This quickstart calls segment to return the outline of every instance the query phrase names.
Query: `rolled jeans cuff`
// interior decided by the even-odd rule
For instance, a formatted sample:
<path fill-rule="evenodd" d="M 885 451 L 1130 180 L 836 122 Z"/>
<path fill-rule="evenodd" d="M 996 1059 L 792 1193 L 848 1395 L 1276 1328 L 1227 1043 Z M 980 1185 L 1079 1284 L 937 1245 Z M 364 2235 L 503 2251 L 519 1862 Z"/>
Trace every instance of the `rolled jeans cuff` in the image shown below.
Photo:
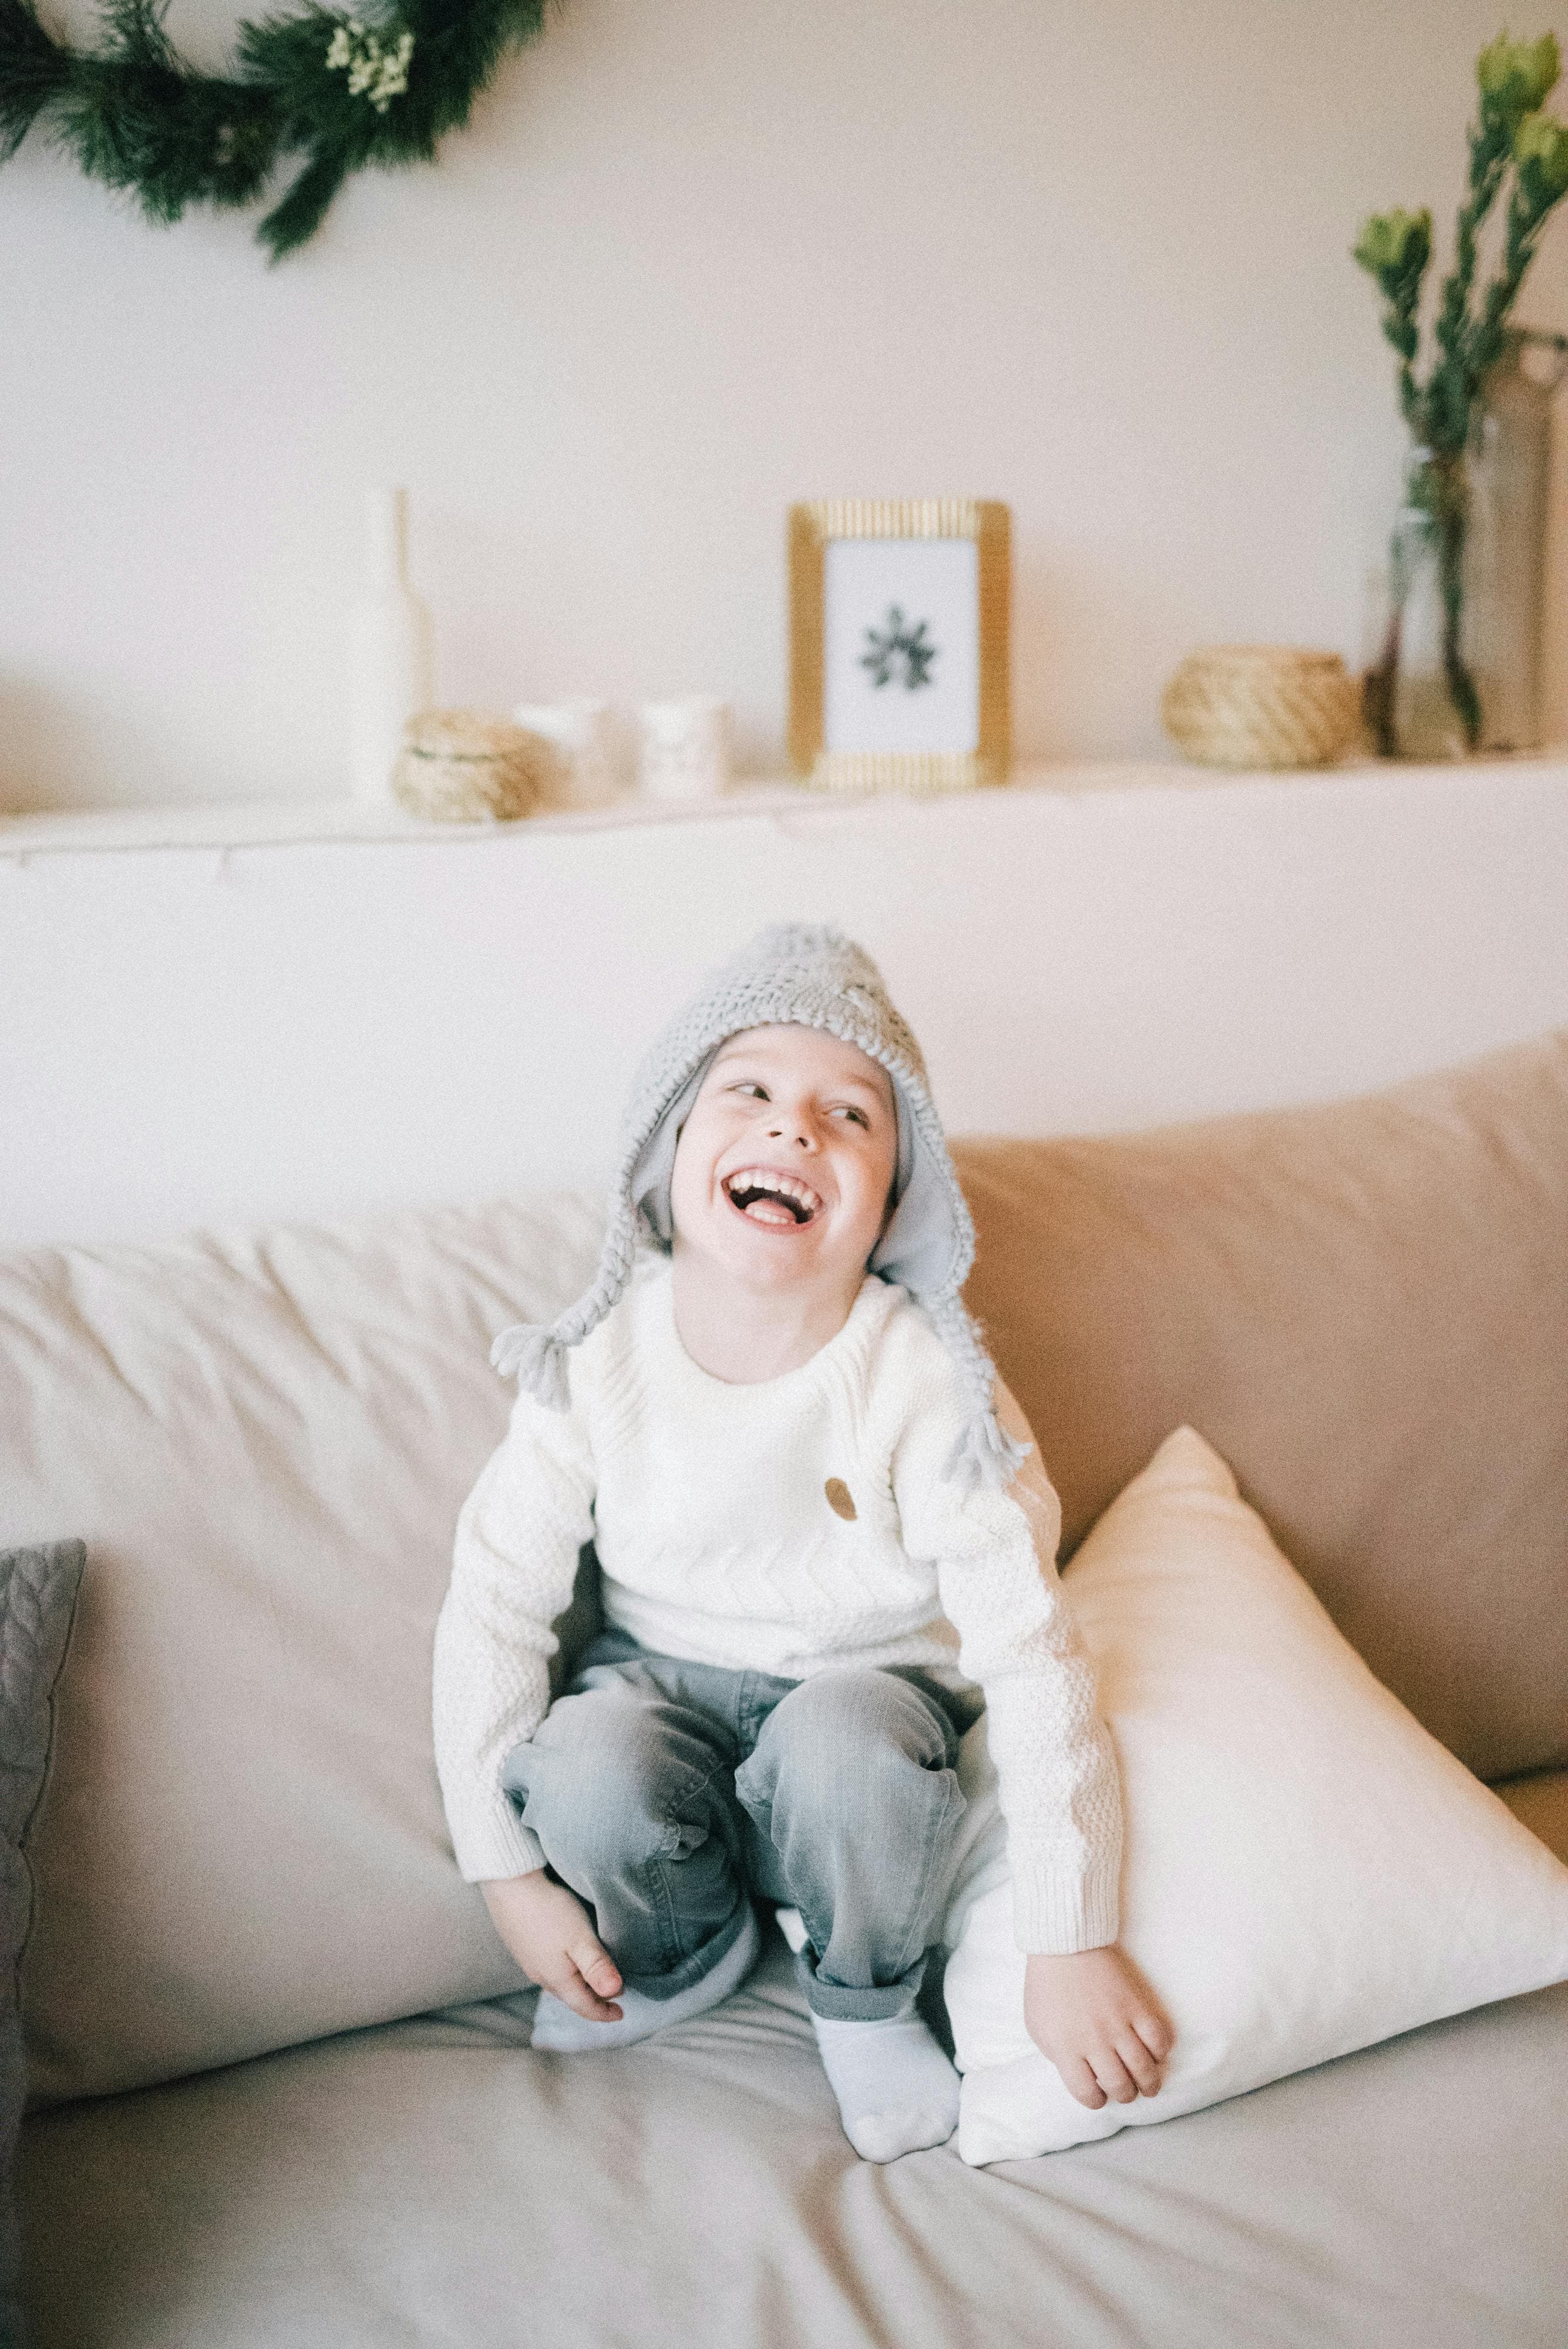
<path fill-rule="evenodd" d="M 656 2002 L 670 1998 L 693 1986 L 722 1961 L 743 1930 L 751 1908 L 749 1899 L 739 1899 L 732 1915 L 698 1950 L 667 1972 L 655 1975 L 626 1975 L 626 1987 Z"/>
<path fill-rule="evenodd" d="M 824 1981 L 817 1972 L 809 1943 L 797 1958 L 810 2010 L 824 2020 L 852 2022 L 884 2022 L 900 2020 L 914 2012 L 926 1965 L 925 1953 L 892 1984 L 847 1986 Z"/>

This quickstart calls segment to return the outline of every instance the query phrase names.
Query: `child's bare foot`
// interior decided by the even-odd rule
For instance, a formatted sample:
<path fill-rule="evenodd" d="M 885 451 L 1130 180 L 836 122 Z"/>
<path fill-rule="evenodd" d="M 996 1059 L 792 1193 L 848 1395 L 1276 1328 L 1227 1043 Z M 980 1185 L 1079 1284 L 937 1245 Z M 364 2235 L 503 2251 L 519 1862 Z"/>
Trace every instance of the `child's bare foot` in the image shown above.
<path fill-rule="evenodd" d="M 1055 2065 L 1068 2092 L 1090 2109 L 1158 2095 L 1175 2038 L 1169 2021 L 1137 1968 L 1116 1944 L 1064 1955 L 1029 1955 L 1026 1967 L 1024 2020 L 1033 2041 Z"/>

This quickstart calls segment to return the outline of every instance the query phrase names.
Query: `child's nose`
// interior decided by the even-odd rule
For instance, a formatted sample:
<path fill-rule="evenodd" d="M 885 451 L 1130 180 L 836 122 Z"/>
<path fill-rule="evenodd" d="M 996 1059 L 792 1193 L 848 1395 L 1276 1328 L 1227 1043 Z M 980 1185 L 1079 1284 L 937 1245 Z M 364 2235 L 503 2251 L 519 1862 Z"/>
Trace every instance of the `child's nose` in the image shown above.
<path fill-rule="evenodd" d="M 787 1145 L 796 1145 L 807 1150 L 815 1149 L 817 1143 L 812 1121 L 806 1112 L 779 1114 L 770 1127 L 768 1138 L 779 1140 Z"/>

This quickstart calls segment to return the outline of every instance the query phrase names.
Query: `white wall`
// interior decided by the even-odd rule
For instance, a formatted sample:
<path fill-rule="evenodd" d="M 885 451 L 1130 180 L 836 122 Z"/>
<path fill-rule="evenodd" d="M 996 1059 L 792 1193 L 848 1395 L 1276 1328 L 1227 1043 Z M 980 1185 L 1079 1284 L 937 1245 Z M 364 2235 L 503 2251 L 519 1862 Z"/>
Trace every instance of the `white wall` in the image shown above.
<path fill-rule="evenodd" d="M 1191 642 L 1257 636 L 1359 647 L 1363 578 L 1399 443 L 1374 297 L 1345 252 L 1366 209 L 1427 199 L 1451 220 L 1475 50 L 1499 28 L 1494 0 L 566 0 L 539 47 L 514 58 L 437 170 L 357 180 L 313 248 L 269 274 L 237 218 L 154 232 L 34 138 L 0 181 L 0 805 L 62 805 L 335 792 L 345 775 L 339 642 L 363 483 L 401 479 L 416 499 L 416 571 L 438 614 L 441 692 L 455 700 L 722 690 L 738 704 L 750 763 L 776 761 L 784 720 L 782 512 L 799 494 L 972 491 L 1010 500 L 1017 527 L 1017 738 L 1025 755 L 1155 750 L 1158 685 Z M 1525 306 L 1540 324 L 1568 325 L 1568 227 L 1552 232 Z M 171 29 L 215 56 L 237 10 L 222 0 L 175 0 Z M 1553 730 L 1568 732 L 1568 671 L 1554 651 Z M 1560 5 L 1515 25 L 1568 26 Z"/>
<path fill-rule="evenodd" d="M 0 1241 L 136 1238 L 199 1225 L 334 1214 L 607 1180 L 634 1063 L 706 968 L 770 918 L 833 919 L 867 945 L 922 1041 L 944 1120 L 954 1133 L 1095 1131 L 1352 1092 L 1568 1022 L 1568 761 L 1128 785 L 1075 793 L 1041 788 L 715 812 L 595 830 L 570 819 L 375 842 L 212 847 L 0 852 Z"/>

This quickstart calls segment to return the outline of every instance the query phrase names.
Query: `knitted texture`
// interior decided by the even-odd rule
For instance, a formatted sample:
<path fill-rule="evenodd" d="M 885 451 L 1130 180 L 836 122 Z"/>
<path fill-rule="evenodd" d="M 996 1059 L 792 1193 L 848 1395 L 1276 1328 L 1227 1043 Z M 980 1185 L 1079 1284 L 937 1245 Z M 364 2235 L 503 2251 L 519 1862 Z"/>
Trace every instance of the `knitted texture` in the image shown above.
<path fill-rule="evenodd" d="M 540 1865 L 543 1856 L 504 1791 L 504 1759 L 545 1718 L 554 1622 L 569 1599 L 581 1544 L 595 1541 L 607 1619 L 652 1651 L 786 1678 L 904 1665 L 967 1677 L 982 1690 L 1008 1842 L 1017 1938 L 1024 1950 L 1074 1951 L 1116 1939 L 1121 1825 L 1116 1760 L 1096 1709 L 1094 1682 L 1053 1568 L 1061 1513 L 1037 1456 L 1030 1456 L 1004 1491 L 984 1480 L 962 1490 L 941 1471 L 970 1412 L 964 1377 L 908 1293 L 868 1277 L 841 1331 L 795 1372 L 752 1386 L 714 1380 L 684 1353 L 675 1325 L 670 1264 L 647 1252 L 627 1292 L 571 1361 L 569 1410 L 558 1415 L 520 1398 L 509 1433 L 464 1506 L 435 1648 L 434 1719 L 438 1765 L 459 1865 L 469 1878 L 507 1877 Z M 999 1407 L 1017 1430 L 1016 1407 L 1000 1388 Z"/>
<path fill-rule="evenodd" d="M 931 1095 L 919 1044 L 892 1003 L 877 968 L 865 951 L 833 928 L 784 924 L 765 929 L 709 980 L 659 1035 L 637 1073 L 623 1125 L 620 1156 L 610 1193 L 607 1228 L 596 1279 L 584 1297 L 549 1326 L 516 1324 L 497 1337 L 491 1358 L 498 1369 L 554 1410 L 567 1408 L 566 1356 L 611 1310 L 632 1272 L 639 1239 L 668 1247 L 668 1172 L 673 1154 L 671 1128 L 689 1107 L 710 1059 L 730 1037 L 756 1027 L 793 1023 L 822 1030 L 860 1050 L 887 1071 L 893 1083 L 901 1136 L 898 1206 L 868 1268 L 906 1289 L 927 1312 L 961 1373 L 971 1407 L 943 1472 L 967 1486 L 978 1477 L 1001 1485 L 1016 1473 L 1026 1449 L 1002 1429 L 994 1412 L 995 1369 L 960 1295 L 973 1258 L 974 1231 Z"/>

